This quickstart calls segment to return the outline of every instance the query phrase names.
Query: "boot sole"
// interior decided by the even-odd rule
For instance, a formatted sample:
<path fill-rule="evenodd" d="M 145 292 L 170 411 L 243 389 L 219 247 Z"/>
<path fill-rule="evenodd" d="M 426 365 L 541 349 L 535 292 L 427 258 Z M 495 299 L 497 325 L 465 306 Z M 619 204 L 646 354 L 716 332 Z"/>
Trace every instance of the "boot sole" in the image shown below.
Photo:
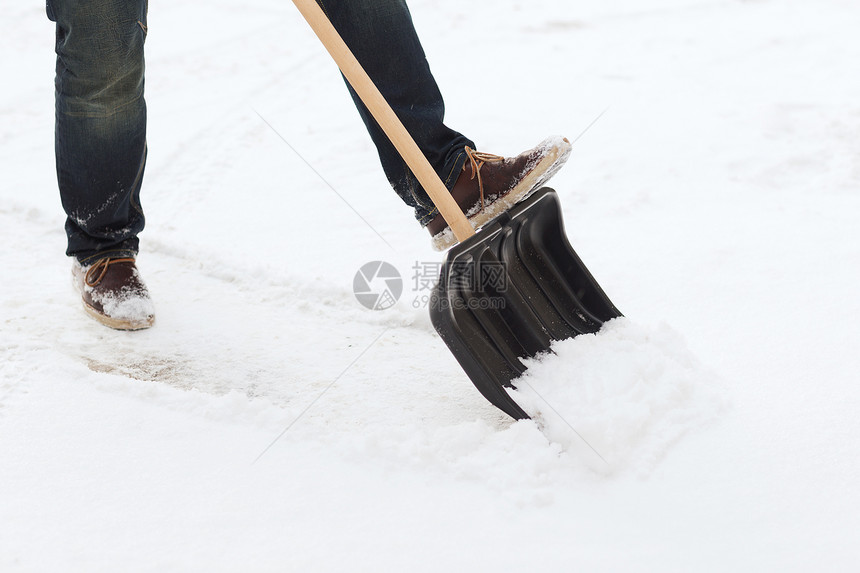
<path fill-rule="evenodd" d="M 127 331 L 132 331 L 143 330 L 152 327 L 155 322 L 155 317 L 153 316 L 143 320 L 129 320 L 110 317 L 101 313 L 82 300 L 82 305 L 86 313 L 91 317 L 103 325 L 116 330 Z"/>

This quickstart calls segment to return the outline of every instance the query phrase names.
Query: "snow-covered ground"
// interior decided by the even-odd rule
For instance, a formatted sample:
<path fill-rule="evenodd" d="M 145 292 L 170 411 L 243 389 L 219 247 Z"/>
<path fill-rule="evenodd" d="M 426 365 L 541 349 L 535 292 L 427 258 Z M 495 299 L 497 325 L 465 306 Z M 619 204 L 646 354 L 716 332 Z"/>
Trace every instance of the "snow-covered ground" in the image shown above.
<path fill-rule="evenodd" d="M 412 0 L 410 7 L 448 106 L 448 122 L 492 153 L 514 154 L 557 132 L 573 138 L 602 111 L 609 110 L 575 146 L 573 158 L 551 184 L 560 193 L 570 240 L 625 317 L 596 335 L 564 342 L 555 357 L 533 364 L 520 399 L 544 413 L 534 421 L 513 423 L 482 399 L 434 332 L 423 307 L 425 270 L 442 260 L 387 184 L 337 71 L 289 1 L 221 0 L 205 7 L 181 1 L 150 6 L 147 67 L 150 156 L 142 199 L 149 218 L 138 263 L 157 301 L 157 327 L 137 334 L 109 331 L 85 316 L 72 289 L 53 165 L 53 30 L 41 3 L 0 0 L 4 25 L 0 40 L 0 450 L 0 571 L 857 571 L 860 522 L 860 229 L 860 4 L 853 0 L 530 0 Z M 374 313 L 353 297 L 353 277 L 362 264 L 385 260 L 399 268 L 406 287 L 397 307 Z"/>

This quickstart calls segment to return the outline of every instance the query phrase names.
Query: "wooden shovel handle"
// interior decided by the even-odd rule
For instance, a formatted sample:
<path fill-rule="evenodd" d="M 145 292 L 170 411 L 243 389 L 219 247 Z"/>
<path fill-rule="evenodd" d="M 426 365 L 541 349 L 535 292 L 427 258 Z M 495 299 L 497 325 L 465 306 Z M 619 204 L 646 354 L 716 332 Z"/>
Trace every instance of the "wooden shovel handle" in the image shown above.
<path fill-rule="evenodd" d="M 376 87 L 315 0 L 292 0 L 349 82 L 414 174 L 454 233 L 458 241 L 462 242 L 475 234 L 472 226 L 399 119 Z"/>

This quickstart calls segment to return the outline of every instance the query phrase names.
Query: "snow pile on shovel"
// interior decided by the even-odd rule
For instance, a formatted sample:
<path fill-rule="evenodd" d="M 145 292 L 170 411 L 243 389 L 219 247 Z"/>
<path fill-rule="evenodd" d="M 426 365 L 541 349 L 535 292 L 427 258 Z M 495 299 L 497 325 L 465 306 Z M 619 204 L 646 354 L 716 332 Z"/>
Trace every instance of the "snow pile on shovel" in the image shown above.
<path fill-rule="evenodd" d="M 611 473 L 628 467 L 641 471 L 651 468 L 675 442 L 688 432 L 714 419 L 727 405 L 716 377 L 700 364 L 677 333 L 667 326 L 646 327 L 621 318 L 607 322 L 597 335 L 583 335 L 555 343 L 549 353 L 526 362 L 528 372 L 514 382 L 518 390 L 509 391 L 519 405 L 530 415 L 550 440 L 559 443 L 563 449 L 579 457 L 591 468 L 602 473 Z"/>

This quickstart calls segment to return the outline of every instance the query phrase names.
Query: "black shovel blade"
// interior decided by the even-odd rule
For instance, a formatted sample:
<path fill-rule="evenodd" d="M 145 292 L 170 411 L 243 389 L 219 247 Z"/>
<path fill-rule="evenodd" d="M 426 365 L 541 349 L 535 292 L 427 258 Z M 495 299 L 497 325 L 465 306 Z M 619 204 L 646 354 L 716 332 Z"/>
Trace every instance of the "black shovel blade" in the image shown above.
<path fill-rule="evenodd" d="M 569 243 L 564 230 L 560 202 L 554 190 L 542 187 L 525 200 L 483 227 L 481 232 L 454 247 L 448 252 L 431 299 L 430 315 L 434 327 L 474 384 L 487 400 L 515 419 L 529 418 L 504 389 L 527 370 L 521 359 L 549 351 L 552 342 L 599 330 L 604 322 L 622 315 L 605 294 Z"/>

